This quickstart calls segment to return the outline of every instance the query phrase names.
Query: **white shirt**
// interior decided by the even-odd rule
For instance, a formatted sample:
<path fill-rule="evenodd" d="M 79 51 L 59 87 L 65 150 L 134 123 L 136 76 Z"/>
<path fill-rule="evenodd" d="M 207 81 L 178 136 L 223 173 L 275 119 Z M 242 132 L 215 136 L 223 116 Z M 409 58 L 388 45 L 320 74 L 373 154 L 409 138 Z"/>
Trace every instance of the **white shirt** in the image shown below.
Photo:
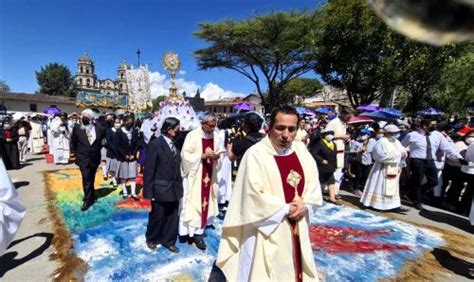
<path fill-rule="evenodd" d="M 86 132 L 86 134 L 90 144 L 92 145 L 94 142 L 96 138 L 95 126 L 92 123 L 88 125 L 83 125 L 83 127 Z"/>
<path fill-rule="evenodd" d="M 465 156 L 465 159 L 468 163 L 468 165 L 462 165 L 461 170 L 463 172 L 467 174 L 474 174 L 474 143 L 473 143 L 468 146 Z"/>
<path fill-rule="evenodd" d="M 176 154 L 177 150 L 172 140 L 168 137 L 164 135 L 162 135 L 165 140 L 167 143 L 170 149 L 174 154 L 175 152 Z"/>
<path fill-rule="evenodd" d="M 422 131 L 414 131 L 407 134 L 401 142 L 403 146 L 408 147 L 410 154 L 410 158 L 427 159 L 427 147 L 426 134 Z M 431 151 L 432 161 L 437 159 L 436 153 L 439 149 L 449 156 L 454 159 L 462 159 L 462 157 L 459 153 L 439 131 L 430 132 L 429 137 L 431 147 Z"/>

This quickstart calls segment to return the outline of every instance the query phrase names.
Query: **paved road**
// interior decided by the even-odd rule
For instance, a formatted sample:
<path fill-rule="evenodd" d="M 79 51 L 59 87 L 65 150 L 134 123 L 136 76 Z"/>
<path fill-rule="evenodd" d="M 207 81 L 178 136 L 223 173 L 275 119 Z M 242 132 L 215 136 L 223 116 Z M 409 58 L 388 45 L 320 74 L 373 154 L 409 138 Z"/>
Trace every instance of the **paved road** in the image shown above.
<path fill-rule="evenodd" d="M 0 281 L 48 281 L 52 279 L 51 275 L 56 268 L 56 262 L 49 260 L 49 255 L 55 251 L 51 244 L 52 236 L 52 226 L 47 214 L 47 204 L 44 194 L 43 171 L 64 168 L 74 168 L 74 165 L 60 166 L 45 163 L 43 156 L 32 157 L 30 164 L 19 170 L 9 172 L 12 179 L 23 202 L 27 209 L 27 213 L 19 230 L 16 235 L 14 243 L 0 260 Z M 427 207 L 428 211 L 422 212 L 412 209 L 405 215 L 396 215 L 403 220 L 432 226 L 472 237 L 472 229 L 467 218 L 431 207 Z M 461 281 L 468 280 L 464 277 L 454 274 L 448 277 L 444 277 L 439 280 Z M 353 197 L 348 193 L 344 193 L 344 200 L 357 204 L 358 198 Z M 474 263 L 473 258 L 461 258 L 471 264 Z"/>
<path fill-rule="evenodd" d="M 51 243 L 53 236 L 51 223 L 48 218 L 47 207 L 47 202 L 44 195 L 44 185 L 42 172 L 48 170 L 53 170 L 65 167 L 74 167 L 73 165 L 63 166 L 58 166 L 51 164 L 46 164 L 43 156 L 31 156 L 31 163 L 19 170 L 9 171 L 9 174 L 16 187 L 19 194 L 27 210 L 26 215 L 15 237 L 13 244 L 0 259 L 0 280 L 5 281 L 47 281 L 51 280 L 51 275 L 56 268 L 56 262 L 49 260 L 49 255 L 55 251 Z"/>

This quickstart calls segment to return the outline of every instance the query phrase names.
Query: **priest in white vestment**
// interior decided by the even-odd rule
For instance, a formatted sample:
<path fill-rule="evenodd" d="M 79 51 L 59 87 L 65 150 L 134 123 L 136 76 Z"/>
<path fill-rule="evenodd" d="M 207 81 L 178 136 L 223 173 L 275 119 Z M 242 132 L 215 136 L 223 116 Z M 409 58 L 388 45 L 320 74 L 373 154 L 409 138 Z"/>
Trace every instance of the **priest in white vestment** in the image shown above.
<path fill-rule="evenodd" d="M 181 237 L 181 242 L 187 235 L 190 244 L 195 243 L 199 249 L 206 249 L 206 245 L 203 239 L 204 230 L 207 225 L 211 225 L 214 219 L 218 214 L 218 192 L 217 173 L 220 167 L 220 155 L 225 151 L 219 138 L 215 131 L 217 120 L 213 114 L 205 114 L 202 119 L 200 127 L 189 132 L 185 139 L 181 152 L 184 194 L 180 204 L 180 213 L 179 234 Z"/>
<path fill-rule="evenodd" d="M 25 209 L 7 172 L 2 159 L 0 157 L 0 257 L 2 256 L 13 239 L 25 215 Z"/>
<path fill-rule="evenodd" d="M 398 139 L 400 134 L 400 129 L 394 125 L 388 125 L 384 127 L 385 136 L 379 139 L 373 148 L 372 157 L 375 162 L 370 172 L 362 195 L 360 201 L 364 206 L 373 208 L 379 210 L 387 210 L 398 209 L 405 212 L 407 210 L 401 207 L 401 203 L 399 191 L 399 179 L 401 171 L 401 161 L 407 157 L 407 149 L 402 145 Z"/>
<path fill-rule="evenodd" d="M 228 281 L 317 281 L 318 277 L 309 235 L 309 227 L 313 207 L 323 204 L 316 163 L 302 142 L 293 142 L 296 135 L 298 118 L 296 110 L 288 105 L 275 110 L 271 117 L 269 135 L 247 150 L 243 158 L 234 185 L 234 189 L 225 219 L 217 257 L 216 265 L 224 274 Z"/>
<path fill-rule="evenodd" d="M 33 154 L 37 154 L 42 153 L 44 144 L 43 127 L 41 123 L 39 122 L 38 117 L 36 114 L 32 114 L 31 117 L 31 123 L 30 121 L 31 128 L 30 137 L 31 143 L 30 147 L 31 151 Z"/>
<path fill-rule="evenodd" d="M 68 164 L 70 156 L 70 133 L 67 122 L 67 114 L 62 114 L 64 115 L 54 117 L 50 124 L 51 133 L 52 135 L 52 148 L 55 148 L 52 152 L 53 158 L 55 164 Z"/>

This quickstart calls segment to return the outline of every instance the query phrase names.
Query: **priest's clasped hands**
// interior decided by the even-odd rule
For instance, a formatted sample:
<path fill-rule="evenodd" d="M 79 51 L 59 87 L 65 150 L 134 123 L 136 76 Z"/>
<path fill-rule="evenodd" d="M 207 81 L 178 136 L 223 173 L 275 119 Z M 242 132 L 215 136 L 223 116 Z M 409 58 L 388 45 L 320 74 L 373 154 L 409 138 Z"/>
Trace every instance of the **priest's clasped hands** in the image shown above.
<path fill-rule="evenodd" d="M 219 159 L 219 154 L 216 153 L 212 150 L 206 150 L 202 155 L 202 159 L 215 159 L 213 160 Z"/>
<path fill-rule="evenodd" d="M 298 221 L 303 218 L 307 214 L 308 210 L 304 202 L 298 201 L 294 201 L 290 203 L 288 218 L 291 220 Z"/>

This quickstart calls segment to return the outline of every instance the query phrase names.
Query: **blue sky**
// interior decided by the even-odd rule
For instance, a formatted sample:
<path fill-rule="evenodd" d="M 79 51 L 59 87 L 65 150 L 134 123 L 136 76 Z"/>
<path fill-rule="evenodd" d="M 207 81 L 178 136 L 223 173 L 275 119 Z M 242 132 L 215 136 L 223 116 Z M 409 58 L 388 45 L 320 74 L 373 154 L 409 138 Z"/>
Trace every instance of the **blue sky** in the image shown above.
<path fill-rule="evenodd" d="M 75 75 L 77 59 L 85 50 L 95 60 L 97 76 L 102 79 L 107 77 L 115 78 L 117 66 L 125 59 L 130 63 L 137 64 L 136 51 L 139 47 L 142 53 L 141 62 L 149 65 L 150 71 L 155 73 L 154 77 L 164 79 L 164 72 L 161 62 L 162 56 L 167 50 L 172 50 L 179 54 L 184 72 L 180 75 L 183 85 L 189 82 L 197 87 L 204 87 L 210 83 L 233 93 L 250 93 L 256 89 L 251 82 L 237 73 L 229 70 L 198 71 L 192 52 L 206 45 L 192 35 L 201 21 L 216 22 L 227 18 L 244 19 L 256 14 L 265 14 L 272 11 L 299 9 L 314 9 L 318 1 L 300 0 L 240 0 L 176 0 L 164 1 L 128 0 L 99 0 L 95 1 L 63 0 L 0 0 L 0 80 L 5 80 L 14 92 L 33 92 L 38 90 L 34 73 L 50 61 L 65 64 Z"/>

